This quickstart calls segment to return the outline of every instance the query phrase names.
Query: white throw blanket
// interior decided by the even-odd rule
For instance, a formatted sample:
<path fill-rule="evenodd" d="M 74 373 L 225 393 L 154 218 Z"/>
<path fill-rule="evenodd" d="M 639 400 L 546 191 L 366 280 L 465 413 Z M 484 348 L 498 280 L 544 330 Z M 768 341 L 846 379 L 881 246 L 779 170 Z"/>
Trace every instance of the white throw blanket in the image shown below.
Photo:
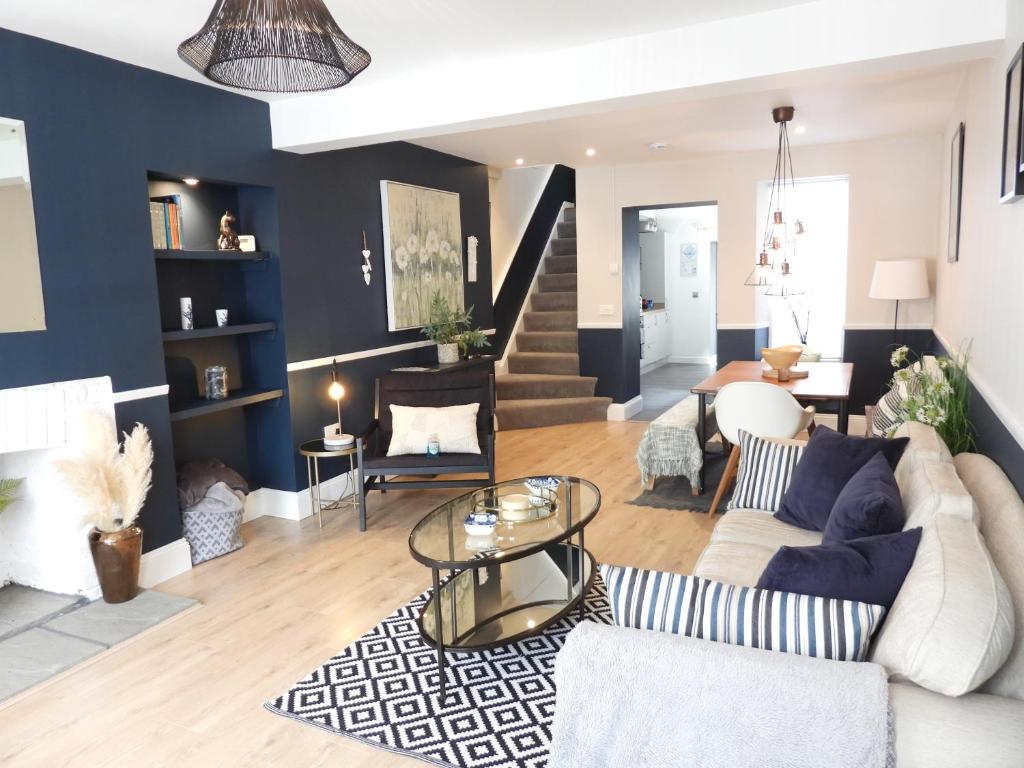
<path fill-rule="evenodd" d="M 598 766 L 641 768 L 692 766 L 703 768 L 783 767 L 802 768 L 883 768 L 894 765 L 888 687 L 884 669 L 872 663 L 839 662 L 724 644 L 658 632 L 585 623 L 572 630 L 557 658 L 555 676 L 557 695 L 549 768 L 594 768 Z"/>

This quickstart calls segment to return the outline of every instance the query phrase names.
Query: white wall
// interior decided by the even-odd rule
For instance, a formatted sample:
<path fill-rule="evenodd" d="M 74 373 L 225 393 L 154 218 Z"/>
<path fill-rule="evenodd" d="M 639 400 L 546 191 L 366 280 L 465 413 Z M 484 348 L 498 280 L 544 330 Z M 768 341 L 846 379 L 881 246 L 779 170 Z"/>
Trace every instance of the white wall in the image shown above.
<path fill-rule="evenodd" d="M 672 334 L 672 345 L 671 358 L 677 362 L 707 362 L 714 354 L 714 330 L 711 255 L 711 240 L 718 235 L 708 230 L 699 230 L 690 223 L 685 222 L 667 234 L 666 282 L 668 298 L 667 303 Z M 683 243 L 698 243 L 697 276 L 683 277 L 680 271 L 680 250 Z"/>
<path fill-rule="evenodd" d="M 693 202 L 718 202 L 718 326 L 751 326 L 766 319 L 766 310 L 753 288 L 742 285 L 754 263 L 763 223 L 756 220 L 757 183 L 771 178 L 775 159 L 773 151 L 691 159 L 687 162 L 577 169 L 577 211 L 580 327 L 621 326 L 621 274 L 613 274 L 610 265 L 621 267 L 621 208 Z M 942 240 L 939 227 L 944 145 L 938 134 L 843 144 L 793 147 L 793 159 L 797 177 L 848 175 L 850 179 L 850 220 L 846 324 L 855 327 L 891 327 L 892 303 L 866 298 L 875 259 L 935 258 Z M 933 316 L 931 299 L 901 306 L 901 326 L 931 327 Z M 614 304 L 612 315 L 599 314 L 601 304 Z M 774 129 L 766 120 L 766 131 Z"/>
<path fill-rule="evenodd" d="M 489 177 L 491 213 L 492 296 L 496 299 L 519 244 L 553 170 L 554 165 L 545 165 L 493 171 Z"/>
<path fill-rule="evenodd" d="M 944 343 L 955 346 L 972 339 L 971 377 L 980 393 L 1023 446 L 1024 442 L 1024 340 L 1021 330 L 1024 326 L 1024 199 L 1008 204 L 999 204 L 1004 80 L 1006 68 L 1024 38 L 1024 3 L 1008 3 L 1007 42 L 999 59 L 974 65 L 969 71 L 942 144 L 944 176 L 941 223 L 942 253 L 937 265 L 937 302 L 934 328 Z M 950 264 L 945 261 L 949 173 L 949 149 L 954 130 L 961 119 L 965 122 L 965 144 L 960 256 L 958 263 Z"/>

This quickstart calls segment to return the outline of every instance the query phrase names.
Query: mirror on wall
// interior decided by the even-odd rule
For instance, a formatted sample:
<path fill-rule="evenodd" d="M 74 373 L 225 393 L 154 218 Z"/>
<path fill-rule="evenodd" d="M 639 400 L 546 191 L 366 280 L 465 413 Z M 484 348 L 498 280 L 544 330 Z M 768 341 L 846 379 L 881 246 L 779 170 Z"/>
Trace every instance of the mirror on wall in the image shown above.
<path fill-rule="evenodd" d="M 28 157 L 25 125 L 23 121 L 0 117 L 0 333 L 45 330 L 45 319 Z"/>

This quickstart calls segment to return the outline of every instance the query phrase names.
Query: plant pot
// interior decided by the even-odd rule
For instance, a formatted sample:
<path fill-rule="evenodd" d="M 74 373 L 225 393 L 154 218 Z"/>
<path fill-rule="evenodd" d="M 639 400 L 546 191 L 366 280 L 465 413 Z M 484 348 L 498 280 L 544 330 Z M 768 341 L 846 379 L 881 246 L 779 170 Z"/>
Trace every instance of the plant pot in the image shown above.
<path fill-rule="evenodd" d="M 132 599 L 138 594 L 140 562 L 143 532 L 140 527 L 134 525 L 119 531 L 104 532 L 94 528 L 89 534 L 89 544 L 104 601 L 108 603 L 122 603 Z"/>
<path fill-rule="evenodd" d="M 458 362 L 459 358 L 459 347 L 458 343 L 453 343 L 445 344 L 437 343 L 438 357 L 438 362 L 441 364 Z"/>
<path fill-rule="evenodd" d="M 821 359 L 822 353 L 805 349 L 799 358 L 799 362 L 819 362 Z"/>

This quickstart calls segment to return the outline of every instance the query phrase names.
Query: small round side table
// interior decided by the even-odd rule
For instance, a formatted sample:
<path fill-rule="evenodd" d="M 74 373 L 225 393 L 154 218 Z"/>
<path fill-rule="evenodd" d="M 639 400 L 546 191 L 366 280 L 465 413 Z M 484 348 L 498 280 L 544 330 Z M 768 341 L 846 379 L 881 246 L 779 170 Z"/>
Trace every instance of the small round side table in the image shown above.
<path fill-rule="evenodd" d="M 358 511 L 358 495 L 355 488 L 355 476 L 353 458 L 356 452 L 355 444 L 335 447 L 324 445 L 323 438 L 305 442 L 299 446 L 299 453 L 306 457 L 312 513 L 317 516 L 319 526 L 322 530 L 322 512 L 338 509 L 349 506 Z M 351 495 L 349 499 L 340 498 L 323 502 L 321 491 L 318 460 L 322 458 L 338 458 L 348 456 L 350 468 L 348 474 L 350 481 Z"/>

